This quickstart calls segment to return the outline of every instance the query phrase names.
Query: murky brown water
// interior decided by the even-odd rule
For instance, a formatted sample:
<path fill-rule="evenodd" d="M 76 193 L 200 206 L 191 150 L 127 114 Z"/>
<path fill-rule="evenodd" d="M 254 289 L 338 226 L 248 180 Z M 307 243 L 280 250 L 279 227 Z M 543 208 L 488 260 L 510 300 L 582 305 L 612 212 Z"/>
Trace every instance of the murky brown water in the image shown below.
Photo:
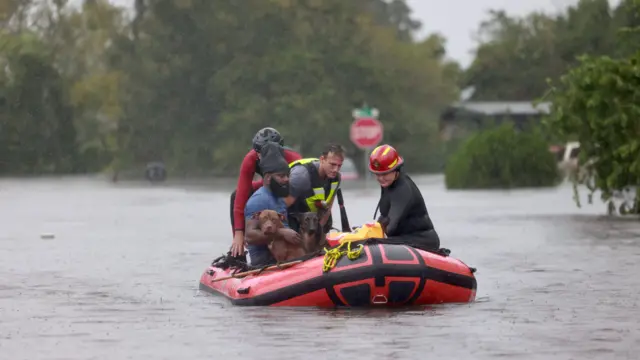
<path fill-rule="evenodd" d="M 558 359 L 637 359 L 640 348 L 640 222 L 607 219 L 603 204 L 576 209 L 569 187 L 540 191 L 484 192 L 446 192 L 439 177 L 427 182 L 421 187 L 444 247 L 471 266 L 478 267 L 478 301 L 474 304 L 437 306 L 409 311 L 234 308 L 224 299 L 197 292 L 198 277 L 212 259 L 226 251 L 230 242 L 227 193 L 162 187 L 116 185 L 89 179 L 0 181 L 0 359 L 306 359 L 491 359 L 495 358 Z M 350 190 L 344 194 L 352 225 L 371 220 L 379 191 Z M 55 233 L 55 239 L 41 239 L 41 233 Z"/>

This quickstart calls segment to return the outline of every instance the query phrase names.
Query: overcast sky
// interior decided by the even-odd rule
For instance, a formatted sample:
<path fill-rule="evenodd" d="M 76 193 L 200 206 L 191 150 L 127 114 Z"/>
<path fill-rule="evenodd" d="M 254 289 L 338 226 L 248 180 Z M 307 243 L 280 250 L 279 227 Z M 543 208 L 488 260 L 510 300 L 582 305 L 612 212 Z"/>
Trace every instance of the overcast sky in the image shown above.
<path fill-rule="evenodd" d="M 447 40 L 447 50 L 448 56 L 460 62 L 463 67 L 467 67 L 473 59 L 473 50 L 476 45 L 473 39 L 481 21 L 485 20 L 489 9 L 504 9 L 508 14 L 521 16 L 534 11 L 556 12 L 578 2 L 578 0 L 443 0 L 406 0 L 414 12 L 414 17 L 420 20 L 424 25 L 420 33 L 421 37 L 434 32 L 441 33 Z M 610 4 L 617 5 L 620 0 L 610 0 Z"/>
<path fill-rule="evenodd" d="M 423 36 L 435 32 L 441 33 L 447 40 L 447 50 L 448 56 L 460 62 L 463 67 L 467 67 L 471 62 L 473 58 L 472 52 L 475 46 L 473 35 L 478 28 L 481 21 L 486 19 L 488 9 L 504 9 L 508 14 L 521 16 L 533 11 L 556 12 L 576 3 L 579 0 L 406 0 L 414 11 L 414 17 L 418 19 L 424 24 L 419 36 Z M 121 5 L 133 4 L 133 0 L 111 0 L 111 2 Z M 612 4 L 617 5 L 620 0 L 609 0 Z"/>

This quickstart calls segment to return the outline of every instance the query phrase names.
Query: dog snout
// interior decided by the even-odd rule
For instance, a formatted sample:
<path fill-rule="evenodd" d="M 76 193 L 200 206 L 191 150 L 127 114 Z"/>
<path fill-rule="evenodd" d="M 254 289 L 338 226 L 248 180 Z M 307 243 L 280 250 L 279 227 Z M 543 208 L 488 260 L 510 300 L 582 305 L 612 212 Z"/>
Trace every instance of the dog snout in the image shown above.
<path fill-rule="evenodd" d="M 266 222 L 262 224 L 261 228 L 264 233 L 271 233 L 275 232 L 276 228 L 276 226 L 274 222 L 272 221 L 266 221 Z"/>

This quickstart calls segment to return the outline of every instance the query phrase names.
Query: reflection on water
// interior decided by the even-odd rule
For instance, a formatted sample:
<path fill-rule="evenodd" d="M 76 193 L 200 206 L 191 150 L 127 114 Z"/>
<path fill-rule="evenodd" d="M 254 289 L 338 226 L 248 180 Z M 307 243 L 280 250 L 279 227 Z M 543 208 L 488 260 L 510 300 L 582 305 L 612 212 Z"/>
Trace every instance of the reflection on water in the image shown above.
<path fill-rule="evenodd" d="M 199 358 L 302 359 L 312 351 L 313 359 L 385 359 L 439 357 L 462 359 L 524 358 L 529 359 L 635 359 L 640 345 L 640 280 L 635 276 L 640 262 L 640 222 L 606 218 L 604 205 L 588 205 L 578 210 L 573 203 L 569 186 L 546 190 L 445 192 L 441 177 L 423 179 L 421 187 L 444 247 L 452 249 L 452 255 L 477 268 L 478 294 L 475 304 L 433 306 L 398 310 L 372 309 L 317 310 L 313 309 L 236 308 L 221 298 L 198 292 L 197 279 L 212 259 L 226 251 L 230 241 L 227 186 L 222 193 L 206 187 L 188 188 L 107 183 L 96 179 L 77 178 L 50 180 L 0 180 L 0 353 L 7 359 L 191 359 Z M 352 225 L 371 220 L 379 190 L 352 188 L 344 196 Z M 41 239 L 42 233 L 54 233 L 54 239 Z"/>

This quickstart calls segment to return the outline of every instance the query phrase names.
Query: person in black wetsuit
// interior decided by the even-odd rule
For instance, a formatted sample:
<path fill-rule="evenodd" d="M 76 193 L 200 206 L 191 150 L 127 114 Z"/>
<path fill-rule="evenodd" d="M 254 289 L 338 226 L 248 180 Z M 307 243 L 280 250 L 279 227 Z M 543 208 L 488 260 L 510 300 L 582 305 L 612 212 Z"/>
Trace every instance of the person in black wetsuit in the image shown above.
<path fill-rule="evenodd" d="M 430 218 L 421 192 L 409 176 L 402 171 L 403 159 L 392 146 L 386 144 L 377 147 L 372 152 L 369 159 L 369 171 L 376 175 L 377 180 L 381 187 L 381 196 L 378 206 L 381 215 L 377 220 L 382 226 L 387 237 L 381 240 L 385 243 L 402 244 L 428 251 L 437 251 L 440 246 L 439 237 Z"/>

